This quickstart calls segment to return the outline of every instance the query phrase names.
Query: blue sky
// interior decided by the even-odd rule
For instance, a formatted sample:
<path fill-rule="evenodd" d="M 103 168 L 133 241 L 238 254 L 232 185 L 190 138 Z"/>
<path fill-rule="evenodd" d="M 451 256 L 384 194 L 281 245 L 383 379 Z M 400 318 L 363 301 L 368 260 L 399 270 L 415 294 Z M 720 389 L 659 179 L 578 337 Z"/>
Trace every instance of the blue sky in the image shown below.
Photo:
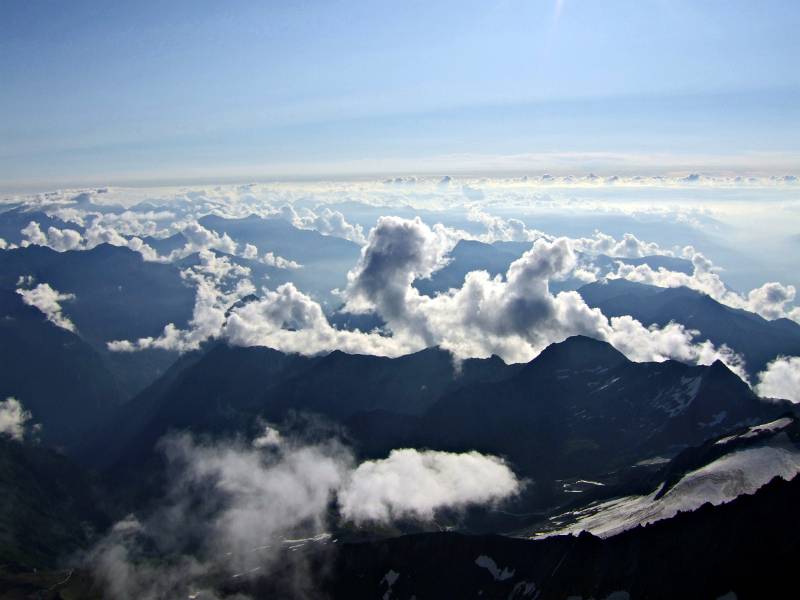
<path fill-rule="evenodd" d="M 800 2 L 654 0 L 622 1 L 554 0 L 455 2 L 203 2 L 51 2 L 2 0 L 0 6 L 0 178 L 8 186 L 70 183 L 364 174 L 409 172 L 582 170 L 659 172 L 684 169 L 781 173 L 794 170 L 800 150 Z"/>

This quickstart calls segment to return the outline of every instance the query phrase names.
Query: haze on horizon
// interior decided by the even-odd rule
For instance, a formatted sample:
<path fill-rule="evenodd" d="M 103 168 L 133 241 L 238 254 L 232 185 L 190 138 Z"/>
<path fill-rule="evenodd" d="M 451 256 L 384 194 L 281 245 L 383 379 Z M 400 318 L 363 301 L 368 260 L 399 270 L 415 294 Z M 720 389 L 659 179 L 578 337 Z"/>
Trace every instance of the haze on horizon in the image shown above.
<path fill-rule="evenodd" d="M 619 1 L 595 3 L 574 0 L 509 2 L 373 3 L 339 2 L 266 3 L 185 1 L 167 3 L 5 2 L 0 9 L 0 191 L 52 189 L 57 186 L 419 174 L 499 175 L 529 173 L 638 175 L 704 173 L 780 176 L 796 173 L 800 164 L 800 74 L 796 67 L 800 5 L 792 2 Z"/>

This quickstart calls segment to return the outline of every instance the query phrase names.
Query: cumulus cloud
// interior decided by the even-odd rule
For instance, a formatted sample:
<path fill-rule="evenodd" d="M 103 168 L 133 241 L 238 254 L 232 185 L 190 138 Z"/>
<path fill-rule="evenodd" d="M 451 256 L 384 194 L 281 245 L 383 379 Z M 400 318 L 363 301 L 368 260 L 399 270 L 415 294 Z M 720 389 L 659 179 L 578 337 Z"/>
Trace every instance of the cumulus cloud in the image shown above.
<path fill-rule="evenodd" d="M 303 266 L 295 261 L 287 259 L 277 255 L 272 252 L 268 252 L 261 258 L 259 258 L 259 252 L 257 246 L 247 243 L 244 248 L 241 254 L 242 257 L 247 259 L 260 261 L 269 266 L 281 269 L 298 269 Z"/>
<path fill-rule="evenodd" d="M 532 241 L 545 235 L 541 232 L 527 228 L 525 223 L 518 219 L 497 217 L 486 212 L 473 205 L 466 216 L 471 221 L 484 225 L 487 231 L 479 236 L 478 239 L 486 243 L 492 243 L 498 241 Z"/>
<path fill-rule="evenodd" d="M 160 336 L 141 338 L 135 341 L 115 340 L 108 343 L 108 350 L 126 352 L 154 348 L 184 352 L 198 349 L 203 342 L 219 335 L 226 321 L 228 309 L 239 300 L 256 290 L 249 279 L 250 269 L 232 262 L 227 256 L 220 257 L 209 250 L 204 250 L 198 252 L 199 264 L 181 271 L 181 277 L 195 285 L 195 303 L 188 329 L 179 329 L 172 323 L 167 324 Z"/>
<path fill-rule="evenodd" d="M 235 345 L 248 346 L 268 346 L 287 352 L 312 354 L 339 349 L 350 352 L 396 356 L 421 348 L 401 339 L 382 336 L 376 333 L 340 330 L 331 326 L 320 305 L 289 282 L 273 290 L 263 289 L 261 297 L 243 303 L 244 297 L 253 295 L 256 290 L 249 278 L 250 269 L 234 263 L 227 257 L 219 257 L 209 250 L 199 252 L 200 264 L 182 271 L 182 277 L 195 285 L 195 303 L 188 329 L 180 329 L 171 323 L 166 325 L 161 336 L 141 338 L 137 340 L 115 340 L 106 344 L 111 351 L 126 352 L 157 348 L 183 352 L 198 349 L 206 340 L 222 338 Z"/>
<path fill-rule="evenodd" d="M 75 300 L 75 295 L 70 293 L 62 293 L 54 289 L 47 283 L 42 283 L 31 289 L 18 288 L 16 291 L 22 298 L 23 302 L 28 305 L 36 308 L 44 314 L 48 320 L 57 326 L 72 332 L 76 332 L 76 328 L 72 321 L 62 313 L 62 309 L 61 302 Z"/>
<path fill-rule="evenodd" d="M 594 255 L 601 254 L 613 257 L 628 258 L 637 258 L 656 255 L 673 255 L 672 251 L 662 248 L 656 243 L 642 241 L 630 233 L 625 233 L 619 241 L 612 236 L 596 231 L 592 237 L 578 238 L 573 240 L 573 246 L 578 251 Z"/>
<path fill-rule="evenodd" d="M 672 250 L 661 248 L 658 244 L 641 240 L 631 233 L 626 233 L 620 239 L 596 230 L 592 237 L 570 238 L 571 245 L 575 251 L 590 255 L 605 255 L 622 258 L 637 258 L 656 255 L 674 255 Z M 479 223 L 485 226 L 486 232 L 474 238 L 486 243 L 493 243 L 499 241 L 533 241 L 540 239 L 552 241 L 555 237 L 538 230 L 529 228 L 523 221 L 513 218 L 505 218 L 489 214 L 476 206 L 472 206 L 466 216 L 471 221 Z M 464 232 L 458 232 L 465 238 L 474 237 Z"/>
<path fill-rule="evenodd" d="M 758 374 L 755 390 L 760 396 L 773 398 L 786 399 L 796 403 L 800 403 L 800 357 L 778 357 L 767 365 L 766 369 Z"/>
<path fill-rule="evenodd" d="M 302 265 L 292 260 L 276 255 L 272 252 L 267 252 L 261 260 L 266 265 L 281 269 L 288 269 L 292 270 L 302 268 Z"/>
<path fill-rule="evenodd" d="M 633 265 L 618 263 L 616 271 L 610 273 L 606 276 L 611 279 L 619 278 L 660 287 L 686 287 L 701 292 L 730 307 L 742 309 L 758 314 L 767 319 L 790 318 L 800 321 L 800 309 L 793 305 L 796 295 L 794 286 L 773 282 L 769 282 L 742 295 L 729 289 L 724 283 L 719 273 L 719 269 L 707 257 L 690 246 L 683 249 L 683 257 L 690 258 L 693 266 L 693 272 L 689 274 L 669 270 L 662 267 L 654 269 L 647 264 Z"/>
<path fill-rule="evenodd" d="M 325 544 L 333 551 L 327 529 L 340 518 L 329 509 L 338 497 L 343 520 L 359 523 L 410 517 L 430 520 L 439 508 L 460 509 L 471 504 L 495 503 L 518 492 L 520 483 L 501 459 L 476 453 L 460 454 L 406 450 L 395 451 L 386 459 L 358 464 L 349 448 L 331 439 L 311 443 L 283 436 L 269 428 L 249 445 L 242 440 L 201 442 L 188 434 L 170 436 L 161 444 L 169 465 L 170 487 L 161 505 L 145 518 L 131 516 L 119 522 L 87 558 L 113 598 L 188 597 L 191 593 L 216 598 L 218 592 L 203 585 L 207 574 L 243 577 L 268 574 L 273 566 L 286 563 L 290 549 L 307 544 Z M 307 572 L 293 582 L 312 586 L 314 578 Z M 166 557 L 153 557 L 154 549 Z M 293 568 L 304 568 L 295 560 Z"/>
<path fill-rule="evenodd" d="M 25 247 L 32 245 L 48 246 L 57 251 L 61 252 L 75 249 L 81 246 L 82 240 L 82 235 L 77 231 L 70 229 L 60 229 L 50 226 L 46 234 L 42 231 L 38 222 L 32 221 L 19 232 L 25 237 L 21 245 Z"/>
<path fill-rule="evenodd" d="M 520 481 L 502 459 L 473 452 L 459 454 L 409 449 L 398 449 L 392 451 L 387 459 L 367 461 L 359 465 L 352 474 L 348 484 L 339 494 L 342 513 L 348 519 L 357 522 L 371 521 L 388 522 L 394 519 L 411 517 L 426 520 L 433 519 L 435 512 L 444 507 L 459 508 L 474 504 L 490 504 L 507 498 L 519 492 Z"/>
<path fill-rule="evenodd" d="M 579 334 L 607 341 L 636 361 L 659 361 L 671 358 L 691 363 L 708 364 L 719 358 L 744 378 L 743 362 L 729 348 L 695 340 L 699 333 L 674 322 L 662 328 L 645 326 L 630 317 L 607 319 L 599 309 L 589 308 L 577 292 L 550 293 L 549 281 L 574 275 L 579 267 L 571 239 L 538 239 L 524 255 L 512 263 L 504 277 L 493 277 L 483 271 L 468 272 L 462 286 L 432 298 L 420 294 L 412 285 L 416 279 L 429 276 L 447 262 L 447 255 L 455 242 L 451 231 L 440 225 L 429 227 L 421 221 L 382 216 L 371 232 L 358 264 L 350 271 L 344 296 L 348 312 L 376 312 L 386 323 L 386 332 L 343 331 L 331 326 L 320 305 L 289 282 L 273 290 L 263 289 L 261 297 L 241 304 L 237 301 L 254 290 L 246 276 L 226 291 L 219 287 L 227 277 L 244 277 L 228 261 L 205 254 L 205 271 L 218 264 L 226 266 L 216 278 L 191 269 L 186 275 L 197 284 L 197 299 L 190 329 L 182 331 L 169 324 L 160 338 L 111 342 L 108 348 L 120 351 L 160 347 L 182 350 L 195 349 L 206 339 L 221 338 L 232 344 L 245 346 L 264 345 L 287 352 L 314 354 L 340 349 L 347 352 L 397 356 L 438 344 L 459 359 L 497 355 L 509 362 L 528 362 L 548 345 Z"/>
<path fill-rule="evenodd" d="M 446 245 L 440 235 L 419 220 L 382 218 L 371 233 L 360 262 L 350 274 L 350 284 L 347 291 L 348 303 L 363 311 L 372 309 L 384 318 L 392 332 L 420 340 L 424 345 L 439 344 L 460 358 L 483 357 L 496 354 L 511 362 L 529 361 L 551 343 L 579 334 L 608 341 L 634 360 L 662 360 L 669 358 L 704 364 L 720 359 L 742 375 L 741 360 L 726 347 L 716 348 L 708 342 L 698 344 L 692 340 L 697 333 L 675 323 L 663 328 L 646 327 L 630 317 L 608 319 L 597 309 L 589 308 L 577 292 L 550 293 L 550 279 L 566 277 L 575 270 L 577 262 L 571 239 L 536 240 L 529 251 L 511 264 L 505 277 L 492 277 L 484 271 L 468 272 L 461 288 L 452 289 L 433 298 L 421 295 L 411 284 L 417 277 L 426 276 L 443 263 Z"/>
<path fill-rule="evenodd" d="M 30 422 L 32 418 L 31 413 L 23 408 L 22 404 L 15 397 L 9 397 L 0 402 L 0 435 L 5 435 L 17 441 L 22 441 L 29 431 L 38 429 L 38 425 L 30 426 Z"/>
<path fill-rule="evenodd" d="M 315 211 L 308 208 L 303 208 L 298 212 L 290 205 L 284 205 L 280 210 L 280 214 L 295 226 L 302 229 L 312 229 L 324 234 L 349 240 L 362 245 L 366 242 L 363 229 L 360 225 L 355 225 L 348 222 L 342 213 L 325 206 L 320 208 Z"/>
<path fill-rule="evenodd" d="M 241 255 L 244 258 L 252 260 L 258 260 L 258 249 L 255 245 L 247 243 L 244 248 Z"/>
<path fill-rule="evenodd" d="M 264 289 L 262 297 L 231 310 L 226 321 L 219 334 L 231 344 L 243 346 L 267 346 L 286 352 L 309 354 L 328 352 L 338 349 L 347 352 L 394 356 L 405 354 L 420 349 L 418 344 L 402 335 L 388 337 L 372 332 L 368 333 L 337 329 L 330 324 L 320 305 L 289 282 L 273 290 Z"/>
<path fill-rule="evenodd" d="M 172 252 L 169 257 L 169 260 L 176 260 L 204 250 L 216 250 L 223 253 L 236 256 L 238 245 L 227 233 L 221 235 L 216 232 L 203 227 L 198 221 L 194 220 L 185 225 L 180 231 L 187 241 L 183 247 Z"/>
<path fill-rule="evenodd" d="M 33 245 L 45 246 L 60 252 L 75 250 L 90 250 L 101 244 L 108 244 L 121 247 L 126 247 L 141 254 L 145 260 L 155 261 L 160 260 L 155 250 L 138 237 L 126 238 L 111 227 L 103 225 L 99 219 L 95 219 L 83 234 L 75 230 L 67 228 L 60 229 L 50 226 L 45 234 L 37 221 L 32 221 L 20 231 L 25 237 L 21 244 L 24 248 Z"/>
<path fill-rule="evenodd" d="M 401 323 L 415 335 L 423 337 L 429 342 L 433 341 L 422 322 L 416 323 L 418 312 L 417 308 L 422 299 L 411 285 L 416 279 L 429 277 L 436 270 L 446 264 L 446 256 L 456 242 L 443 226 L 428 227 L 418 218 L 410 220 L 393 217 L 381 217 L 376 226 L 370 233 L 368 245 L 363 248 L 359 264 L 348 274 L 347 311 L 355 313 L 364 312 L 375 309 L 388 321 Z"/>

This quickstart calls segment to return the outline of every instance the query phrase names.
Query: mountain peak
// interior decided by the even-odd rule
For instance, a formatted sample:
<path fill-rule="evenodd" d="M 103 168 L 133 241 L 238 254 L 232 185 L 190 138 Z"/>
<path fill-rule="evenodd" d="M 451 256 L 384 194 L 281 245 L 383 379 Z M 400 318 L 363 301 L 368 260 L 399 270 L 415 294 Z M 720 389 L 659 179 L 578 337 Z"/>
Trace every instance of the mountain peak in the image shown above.
<path fill-rule="evenodd" d="M 529 366 L 565 368 L 576 370 L 584 370 L 600 366 L 607 367 L 613 367 L 628 361 L 624 355 L 608 343 L 581 335 L 572 336 L 561 342 L 549 345 L 539 356 L 529 363 Z"/>

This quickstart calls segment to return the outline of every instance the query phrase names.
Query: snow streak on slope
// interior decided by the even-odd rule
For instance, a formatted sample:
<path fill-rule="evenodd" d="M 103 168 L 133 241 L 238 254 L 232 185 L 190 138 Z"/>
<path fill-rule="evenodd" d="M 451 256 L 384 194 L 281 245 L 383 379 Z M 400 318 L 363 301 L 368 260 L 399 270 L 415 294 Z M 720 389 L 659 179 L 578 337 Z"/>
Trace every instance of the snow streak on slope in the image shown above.
<path fill-rule="evenodd" d="M 773 445 L 741 450 L 722 457 L 699 469 L 688 473 L 660 498 L 656 499 L 659 489 L 646 496 L 629 496 L 591 505 L 582 509 L 565 513 L 553 518 L 554 530 L 537 533 L 531 537 L 545 537 L 562 534 L 576 534 L 584 530 L 601 537 L 608 537 L 639 525 L 643 525 L 672 517 L 679 512 L 693 511 L 708 502 L 714 505 L 726 503 L 743 494 L 751 494 L 777 476 L 790 480 L 800 471 L 800 452 L 789 440 L 785 434 L 779 434 L 774 440 Z"/>

